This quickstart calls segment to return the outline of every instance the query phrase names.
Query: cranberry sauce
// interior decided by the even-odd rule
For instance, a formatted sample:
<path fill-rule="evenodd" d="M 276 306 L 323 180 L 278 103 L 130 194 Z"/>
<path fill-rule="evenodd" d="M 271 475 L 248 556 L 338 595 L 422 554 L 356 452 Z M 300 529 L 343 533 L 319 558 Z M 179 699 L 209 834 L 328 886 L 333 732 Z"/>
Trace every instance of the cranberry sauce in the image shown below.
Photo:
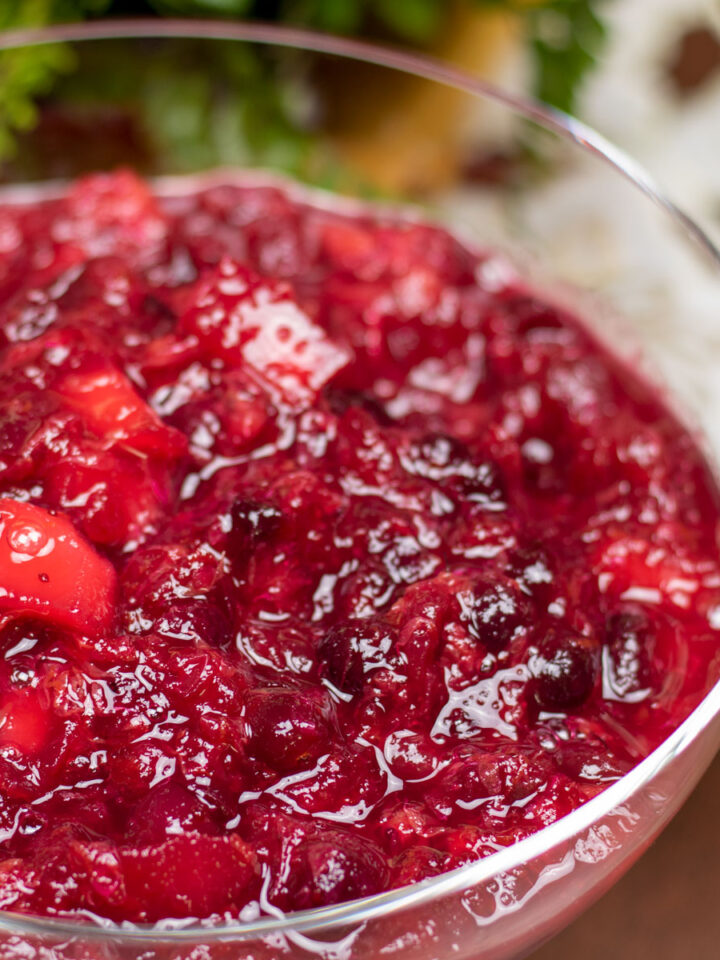
<path fill-rule="evenodd" d="M 489 254 L 474 254 L 439 227 L 317 208 L 274 186 L 226 185 L 159 199 L 129 172 L 79 181 L 64 197 L 0 210 L 0 907 L 19 911 L 149 922 L 169 917 L 257 916 L 262 900 L 285 912 L 331 904 L 417 881 L 490 854 L 552 823 L 620 777 L 666 737 L 698 702 L 717 676 L 720 593 L 715 490 L 696 445 L 654 394 L 597 345 L 573 316 L 538 297 Z"/>

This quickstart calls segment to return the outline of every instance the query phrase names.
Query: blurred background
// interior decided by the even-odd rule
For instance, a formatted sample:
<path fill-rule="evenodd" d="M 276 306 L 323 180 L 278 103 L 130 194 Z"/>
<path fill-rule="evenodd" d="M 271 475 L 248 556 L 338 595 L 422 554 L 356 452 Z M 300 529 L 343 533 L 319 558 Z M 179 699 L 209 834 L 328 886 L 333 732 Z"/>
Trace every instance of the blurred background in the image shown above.
<path fill-rule="evenodd" d="M 0 52 L 0 182 L 62 177 L 110 165 L 119 153 L 144 173 L 188 171 L 219 166 L 269 166 L 328 187 L 361 186 L 368 195 L 419 200 L 442 193 L 450 206 L 462 202 L 470 186 L 491 185 L 510 192 L 551 173 L 556 157 L 536 129 L 435 85 L 367 67 L 274 55 L 254 47 L 213 47 L 212 64 L 202 64 L 208 51 L 186 40 L 155 48 L 128 67 L 124 45 L 55 45 Z M 720 0 L 0 0 L 0 30 L 111 17 L 195 17 L 275 21 L 428 52 L 511 90 L 576 114 L 640 160 L 674 199 L 720 243 Z M 684 810 L 629 875 L 576 923 L 533 956 L 533 960 L 605 960 L 611 952 L 615 960 L 709 960 L 720 955 L 720 912 L 714 906 L 720 883 L 720 828 L 716 811 L 720 794 L 720 762 L 716 762 Z M 575 197 L 564 179 L 563 194 L 552 194 L 552 212 Z M 704 305 L 710 324 L 720 319 L 715 301 Z M 480 205 L 477 217 L 490 217 L 491 207 Z"/>
<path fill-rule="evenodd" d="M 117 70 L 108 69 L 109 46 L 102 46 L 102 77 L 98 71 L 96 47 L 70 49 L 60 45 L 4 53 L 0 59 L 0 175 L 6 179 L 60 176 L 109 163 L 114 141 L 132 145 L 137 166 L 146 172 L 191 169 L 237 163 L 280 166 L 303 178 L 336 184 L 351 175 L 381 193 L 415 195 L 468 181 L 521 179 L 535 169 L 539 147 L 526 125 L 471 112 L 467 98 L 397 76 L 380 80 L 366 66 L 340 67 L 337 84 L 314 83 L 312 68 L 246 49 L 241 57 L 229 43 L 211 71 L 187 70 L 182 84 L 168 81 L 188 54 L 188 45 L 177 43 L 160 55 L 138 59 L 128 71 L 123 46 L 117 46 Z M 123 16 L 188 16 L 266 20 L 354 36 L 431 53 L 516 92 L 532 95 L 581 117 L 639 158 L 684 207 L 720 235 L 720 0 L 4 0 L 0 5 L 0 29 Z M 382 95 L 353 99 L 352 90 L 381 85 Z M 387 138 L 393 141 L 393 163 L 388 163 Z"/>

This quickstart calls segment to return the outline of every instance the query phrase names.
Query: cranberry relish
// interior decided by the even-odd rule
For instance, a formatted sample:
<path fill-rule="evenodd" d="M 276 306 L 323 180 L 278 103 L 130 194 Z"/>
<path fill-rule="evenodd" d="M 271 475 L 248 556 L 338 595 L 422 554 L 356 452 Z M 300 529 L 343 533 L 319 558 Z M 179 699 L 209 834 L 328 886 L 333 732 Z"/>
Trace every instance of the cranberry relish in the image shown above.
<path fill-rule="evenodd" d="M 574 317 L 535 296 L 492 256 L 473 254 L 438 227 L 316 208 L 273 186 L 225 185 L 160 199 L 129 172 L 81 180 L 62 198 L 0 209 L 0 608 L 3 656 L 0 662 L 0 906 L 19 911 L 152 922 L 166 917 L 255 916 L 263 899 L 285 911 L 334 903 L 416 881 L 490 854 L 549 824 L 595 795 L 655 747 L 696 704 L 717 675 L 720 595 L 715 492 L 695 444 L 653 393 L 598 347 Z"/>

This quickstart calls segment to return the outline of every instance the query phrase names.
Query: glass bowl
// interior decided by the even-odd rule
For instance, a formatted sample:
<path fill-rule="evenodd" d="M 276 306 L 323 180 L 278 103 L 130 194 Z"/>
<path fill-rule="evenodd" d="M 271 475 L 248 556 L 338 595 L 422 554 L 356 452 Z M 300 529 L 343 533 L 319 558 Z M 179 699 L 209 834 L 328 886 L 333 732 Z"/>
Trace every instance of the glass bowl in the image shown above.
<path fill-rule="evenodd" d="M 703 231 L 664 197 L 635 163 L 581 123 L 433 59 L 294 29 L 213 21 L 105 21 L 0 35 L 2 57 L 12 57 L 21 48 L 45 51 L 60 76 L 74 56 L 79 73 L 59 81 L 71 106 L 50 98 L 37 133 L 22 135 L 15 160 L 3 166 L 6 201 L 63 189 L 60 181 L 89 167 L 135 166 L 159 179 L 158 190 L 177 191 L 202 179 L 237 177 L 237 168 L 260 164 L 264 176 L 287 172 L 362 201 L 413 202 L 476 245 L 500 247 L 540 285 L 575 304 L 598 335 L 658 382 L 702 442 L 712 464 L 720 447 L 719 390 L 711 358 L 720 354 L 720 255 Z M 559 930 L 603 892 L 640 856 L 690 793 L 720 744 L 720 686 L 716 686 L 668 739 L 632 771 L 582 807 L 529 838 L 473 864 L 415 885 L 353 902 L 284 916 L 265 903 L 268 914 L 252 921 L 215 926 L 174 922 L 149 928 L 58 921 L 0 912 L 0 954 L 4 958 L 40 957 L 49 960 L 263 960 L 321 957 L 330 960 L 372 960 L 397 956 L 407 960 L 503 960 L 523 955 Z M 110 89 L 113 106 L 98 114 L 92 92 Z M 228 78 L 241 79 L 242 105 L 228 100 Z M 281 103 L 270 96 L 269 75 L 280 78 Z M 268 117 L 293 128 L 272 138 Z M 192 100 L 198 88 L 206 92 L 199 111 Z M 220 162 L 236 169 L 207 173 Z M 509 157 L 499 169 L 485 161 Z"/>

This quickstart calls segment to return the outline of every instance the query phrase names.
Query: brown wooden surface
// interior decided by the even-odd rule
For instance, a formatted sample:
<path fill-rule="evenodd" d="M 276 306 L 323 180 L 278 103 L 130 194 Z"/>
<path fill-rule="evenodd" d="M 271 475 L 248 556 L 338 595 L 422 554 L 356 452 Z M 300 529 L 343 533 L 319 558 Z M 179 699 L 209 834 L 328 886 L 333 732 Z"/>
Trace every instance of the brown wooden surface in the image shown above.
<path fill-rule="evenodd" d="M 720 952 L 720 761 L 719 755 L 690 799 L 667 829 L 631 871 L 594 906 L 562 933 L 531 956 L 528 960 L 719 960 Z"/>

